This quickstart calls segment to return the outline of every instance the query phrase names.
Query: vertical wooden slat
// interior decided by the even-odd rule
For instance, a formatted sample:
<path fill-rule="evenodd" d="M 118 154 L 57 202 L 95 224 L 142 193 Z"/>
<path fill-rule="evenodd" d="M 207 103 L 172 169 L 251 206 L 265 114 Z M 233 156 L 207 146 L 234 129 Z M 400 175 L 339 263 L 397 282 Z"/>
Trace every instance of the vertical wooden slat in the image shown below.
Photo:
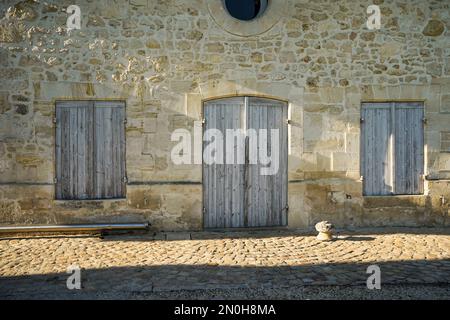
<path fill-rule="evenodd" d="M 217 164 L 216 166 L 217 178 L 216 182 L 217 182 L 216 204 L 218 213 L 216 217 L 217 221 L 217 228 L 224 228 L 224 217 L 225 213 L 224 209 L 225 195 L 224 191 L 225 181 L 225 176 L 224 172 L 225 166 L 224 164 Z M 224 119 L 224 107 L 217 107 L 217 112 L 216 125 L 218 130 L 224 135 L 224 126 L 225 128 Z M 226 143 L 223 143 L 222 147 L 224 148 Z M 223 141 L 225 142 L 225 135 Z M 223 149 L 222 154 L 224 155 Z"/>
<path fill-rule="evenodd" d="M 87 142 L 87 149 L 86 147 L 87 155 L 87 173 L 88 177 L 87 188 L 87 192 L 88 198 L 94 198 L 95 184 L 95 176 L 94 157 L 95 139 L 94 135 L 95 131 L 95 113 L 94 102 L 90 101 L 88 105 L 87 114 L 87 122 L 86 126 L 88 135 Z"/>
<path fill-rule="evenodd" d="M 282 211 L 280 224 L 284 226 L 288 224 L 288 153 L 289 149 L 288 142 L 288 122 L 287 124 L 288 116 L 288 105 L 284 104 L 282 107 L 282 112 L 280 115 L 281 119 L 277 123 L 281 124 L 282 131 L 281 129 L 282 134 L 280 135 L 281 155 L 280 165 L 281 175 L 279 178 L 280 181 L 278 182 L 281 187 L 281 197 L 277 197 L 281 199 L 280 207 Z"/>
<path fill-rule="evenodd" d="M 96 179 L 96 183 L 94 197 L 98 199 L 103 198 L 104 194 L 104 167 L 103 163 L 104 147 L 104 125 L 103 116 L 104 118 L 103 110 L 105 109 L 95 107 L 95 139 L 94 162 L 94 172 Z"/>
<path fill-rule="evenodd" d="M 61 179 L 57 182 L 61 184 L 62 191 L 61 195 L 61 199 L 71 199 L 70 192 L 70 187 L 71 183 L 73 183 L 70 177 L 70 109 L 65 108 L 62 112 L 61 131 L 62 129 L 62 141 L 61 145 L 62 151 L 61 174 Z"/>
<path fill-rule="evenodd" d="M 211 216 L 211 224 L 210 226 L 214 228 L 218 226 L 217 215 L 218 215 L 217 196 L 217 178 L 218 180 L 217 171 L 217 164 L 214 163 L 210 165 L 211 167 L 211 189 L 209 190 L 211 199 L 211 207 L 207 209 Z M 207 120 L 207 124 L 210 121 L 211 128 L 217 128 L 216 121 L 217 123 L 217 107 L 214 105 L 211 110 L 211 119 Z M 210 157 L 213 159 L 213 156 Z"/>
<path fill-rule="evenodd" d="M 56 121 L 56 128 L 55 145 L 55 149 L 56 177 L 57 181 L 55 187 L 56 199 L 62 199 L 62 168 L 61 170 L 62 162 L 62 125 L 63 127 L 62 118 L 62 110 L 56 105 L 55 115 Z"/>

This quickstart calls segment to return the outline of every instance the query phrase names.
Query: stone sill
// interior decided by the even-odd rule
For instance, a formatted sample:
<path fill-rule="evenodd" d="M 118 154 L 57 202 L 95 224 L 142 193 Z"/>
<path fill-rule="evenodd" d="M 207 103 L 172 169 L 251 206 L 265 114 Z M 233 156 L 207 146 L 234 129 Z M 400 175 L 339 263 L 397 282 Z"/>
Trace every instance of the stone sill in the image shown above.
<path fill-rule="evenodd" d="M 423 208 L 426 204 L 426 201 L 428 197 L 427 195 L 387 195 L 385 196 L 363 196 L 363 206 L 366 208 L 392 207 L 409 207 L 414 208 L 419 206 Z"/>
<path fill-rule="evenodd" d="M 120 204 L 121 203 L 126 204 L 127 199 L 125 198 L 114 198 L 110 199 L 97 199 L 75 200 L 54 200 L 54 202 L 55 206 L 69 208 L 103 208 L 104 203 L 105 204 L 112 204 L 116 203 Z"/>

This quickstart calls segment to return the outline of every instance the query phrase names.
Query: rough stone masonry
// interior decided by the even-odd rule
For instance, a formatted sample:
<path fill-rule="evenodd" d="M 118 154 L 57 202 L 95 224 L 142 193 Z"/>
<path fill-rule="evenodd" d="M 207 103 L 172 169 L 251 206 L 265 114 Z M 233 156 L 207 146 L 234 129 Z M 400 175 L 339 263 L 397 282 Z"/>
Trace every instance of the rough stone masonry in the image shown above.
<path fill-rule="evenodd" d="M 301 0 L 271 1 L 265 17 L 247 23 L 235 21 L 220 9 L 221 1 L 205 0 L 178 1 L 174 0 L 76 0 L 81 10 L 81 30 L 67 30 L 68 6 L 75 4 L 73 0 L 4 0 L 0 6 L 0 224 L 16 224 L 149 221 L 156 230 L 202 230 L 202 169 L 200 165 L 174 165 L 170 158 L 172 131 L 178 128 L 193 129 L 193 122 L 201 120 L 202 100 L 229 95 L 260 95 L 288 100 L 290 108 L 290 152 L 288 162 L 289 228 L 309 227 L 321 220 L 328 220 L 339 226 L 449 226 L 450 174 L 450 115 L 450 2 L 445 0 Z M 57 99 L 88 100 L 120 99 L 126 102 L 126 171 L 128 180 L 125 199 L 71 201 L 55 200 L 55 103 Z M 425 193 L 418 196 L 363 197 L 360 169 L 360 110 L 362 102 L 376 100 L 425 101 Z M 368 30 L 366 9 L 371 3 L 381 7 L 381 30 Z"/>

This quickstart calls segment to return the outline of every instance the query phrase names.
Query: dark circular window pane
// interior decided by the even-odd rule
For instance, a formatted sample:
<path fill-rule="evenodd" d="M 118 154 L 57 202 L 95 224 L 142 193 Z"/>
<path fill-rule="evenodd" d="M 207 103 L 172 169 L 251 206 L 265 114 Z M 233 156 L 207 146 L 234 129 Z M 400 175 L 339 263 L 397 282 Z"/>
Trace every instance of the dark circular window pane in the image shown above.
<path fill-rule="evenodd" d="M 224 0 L 225 6 L 230 15 L 237 19 L 247 21 L 254 19 L 264 13 L 266 9 L 268 4 L 268 0 Z"/>

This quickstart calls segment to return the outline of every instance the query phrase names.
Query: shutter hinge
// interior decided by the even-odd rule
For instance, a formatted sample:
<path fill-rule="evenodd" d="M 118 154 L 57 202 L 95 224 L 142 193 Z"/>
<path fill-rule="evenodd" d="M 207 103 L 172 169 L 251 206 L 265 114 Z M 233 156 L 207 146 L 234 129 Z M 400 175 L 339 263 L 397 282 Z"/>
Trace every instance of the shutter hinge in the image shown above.
<path fill-rule="evenodd" d="M 206 124 L 206 119 L 204 118 L 201 119 L 202 126 Z"/>
<path fill-rule="evenodd" d="M 361 117 L 360 119 L 360 123 L 364 123 L 365 121 L 365 119 Z"/>
<path fill-rule="evenodd" d="M 203 214 L 207 213 L 206 212 L 206 207 L 203 207 Z"/>
<path fill-rule="evenodd" d="M 124 183 L 128 183 L 128 179 L 127 176 L 124 176 L 122 180 Z"/>
<path fill-rule="evenodd" d="M 53 116 L 52 121 L 55 125 L 57 122 L 57 121 L 56 117 L 54 117 Z"/>
<path fill-rule="evenodd" d="M 360 176 L 360 181 L 364 181 L 364 176 Z"/>
<path fill-rule="evenodd" d="M 428 120 L 426 119 L 428 118 L 423 118 L 422 120 L 423 124 L 425 124 L 426 125 Z"/>
<path fill-rule="evenodd" d="M 289 211 L 289 205 L 286 205 L 285 208 L 286 211 Z"/>
<path fill-rule="evenodd" d="M 127 124 L 127 118 L 125 118 L 123 122 L 125 124 Z"/>
<path fill-rule="evenodd" d="M 290 119 L 286 119 L 286 124 L 291 125 L 292 124 L 292 120 Z"/>
<path fill-rule="evenodd" d="M 55 184 L 58 183 L 58 179 L 55 177 L 53 180 L 54 185 Z"/>

